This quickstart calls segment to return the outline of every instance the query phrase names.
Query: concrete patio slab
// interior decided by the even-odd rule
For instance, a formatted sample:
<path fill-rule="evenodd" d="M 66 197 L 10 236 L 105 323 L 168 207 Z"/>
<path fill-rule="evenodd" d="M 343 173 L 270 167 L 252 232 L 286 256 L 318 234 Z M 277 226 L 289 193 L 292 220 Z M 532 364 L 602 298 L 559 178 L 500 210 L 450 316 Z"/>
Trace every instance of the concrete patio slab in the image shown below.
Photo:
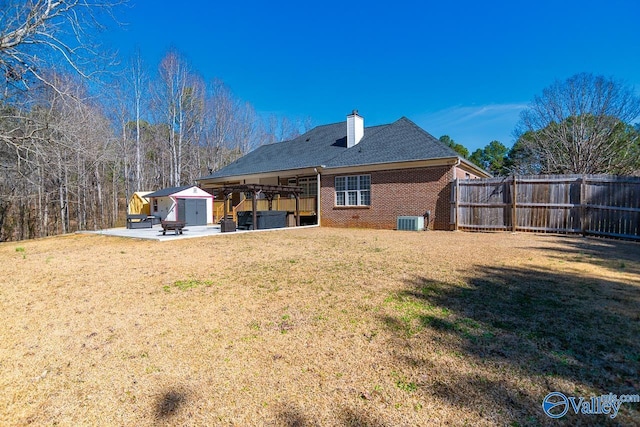
<path fill-rule="evenodd" d="M 78 233 L 96 234 L 119 237 L 142 239 L 160 241 L 167 241 L 221 235 L 220 225 L 196 226 L 188 226 L 183 229 L 183 234 L 176 235 L 173 231 L 168 231 L 165 236 L 162 234 L 163 228 L 159 225 L 155 225 L 151 228 L 139 229 L 127 229 L 123 227 L 110 229 L 91 231 L 83 231 Z M 261 230 L 239 230 L 235 232 L 227 233 L 223 233 L 226 235 L 284 230 L 290 230 L 317 227 L 316 224 L 311 226 L 307 226 L 267 229 Z"/>

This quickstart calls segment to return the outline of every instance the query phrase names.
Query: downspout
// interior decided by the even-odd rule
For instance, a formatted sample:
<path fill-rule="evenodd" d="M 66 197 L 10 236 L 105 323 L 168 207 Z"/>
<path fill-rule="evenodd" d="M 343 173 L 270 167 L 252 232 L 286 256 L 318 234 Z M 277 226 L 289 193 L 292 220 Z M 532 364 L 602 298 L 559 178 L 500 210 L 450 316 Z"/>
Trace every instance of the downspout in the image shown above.
<path fill-rule="evenodd" d="M 317 216 L 317 225 L 320 226 L 321 224 L 321 203 L 320 205 L 321 199 L 321 174 L 320 172 L 323 166 L 319 166 L 321 167 L 314 168 L 314 172 L 316 172 L 317 176 L 317 202 L 316 200 L 317 206 L 316 212 Z"/>
<path fill-rule="evenodd" d="M 456 162 L 453 166 L 453 177 L 452 181 L 456 179 L 456 170 L 459 165 L 460 167 L 461 161 L 460 157 L 457 157 L 457 161 Z"/>
<path fill-rule="evenodd" d="M 424 224 L 424 228 L 423 228 L 425 231 L 430 229 L 430 225 L 431 221 L 432 213 L 429 209 L 423 214 Z M 452 165 L 451 169 L 452 173 L 452 178 L 450 182 L 453 183 L 456 178 L 456 172 L 457 168 L 461 163 L 461 159 L 460 157 L 456 157 L 456 162 Z"/>
<path fill-rule="evenodd" d="M 453 184 L 457 178 L 456 177 L 457 168 L 461 163 L 461 158 L 457 156 L 457 160 L 456 162 L 453 166 L 453 178 L 451 182 L 453 186 Z M 455 226 L 454 228 L 457 232 L 458 228 L 457 229 L 458 220 L 458 212 L 457 203 L 454 212 L 455 217 L 454 222 Z M 456 193 L 456 200 L 459 200 L 459 194 Z M 450 216 L 450 223 L 449 227 L 451 228 L 451 220 L 452 218 Z"/>

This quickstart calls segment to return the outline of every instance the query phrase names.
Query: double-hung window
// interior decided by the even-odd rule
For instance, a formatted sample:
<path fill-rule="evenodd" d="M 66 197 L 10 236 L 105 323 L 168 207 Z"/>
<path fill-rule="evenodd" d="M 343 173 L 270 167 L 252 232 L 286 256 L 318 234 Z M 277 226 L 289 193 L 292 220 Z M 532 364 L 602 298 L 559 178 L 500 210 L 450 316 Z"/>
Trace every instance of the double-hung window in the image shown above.
<path fill-rule="evenodd" d="M 293 186 L 298 186 L 302 187 L 302 192 L 300 196 L 304 198 L 311 197 L 317 197 L 317 179 L 315 176 L 313 177 L 290 178 L 288 181 L 288 185 Z"/>
<path fill-rule="evenodd" d="M 335 178 L 335 202 L 336 206 L 370 206 L 371 202 L 370 197 L 371 178 L 370 175 L 354 175 L 350 176 L 340 176 Z"/>

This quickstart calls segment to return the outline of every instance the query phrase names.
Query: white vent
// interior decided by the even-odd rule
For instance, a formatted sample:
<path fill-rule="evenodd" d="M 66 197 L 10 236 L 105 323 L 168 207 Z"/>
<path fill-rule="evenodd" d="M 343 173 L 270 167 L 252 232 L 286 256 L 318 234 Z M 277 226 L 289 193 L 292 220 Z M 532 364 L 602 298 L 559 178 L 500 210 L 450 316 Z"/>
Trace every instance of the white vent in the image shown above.
<path fill-rule="evenodd" d="M 397 230 L 410 231 L 419 231 L 424 229 L 424 217 L 420 216 L 398 216 L 397 219 Z"/>

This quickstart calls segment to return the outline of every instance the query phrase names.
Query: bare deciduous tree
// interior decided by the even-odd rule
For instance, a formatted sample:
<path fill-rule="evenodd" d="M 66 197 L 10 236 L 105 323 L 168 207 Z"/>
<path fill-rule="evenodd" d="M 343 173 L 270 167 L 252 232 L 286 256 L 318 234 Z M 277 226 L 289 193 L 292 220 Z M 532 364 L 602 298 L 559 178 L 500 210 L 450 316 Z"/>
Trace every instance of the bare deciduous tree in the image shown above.
<path fill-rule="evenodd" d="M 139 50 L 131 62 L 130 76 L 133 93 L 134 103 L 135 125 L 135 175 L 136 179 L 135 186 L 138 191 L 142 190 L 144 186 L 143 181 L 143 176 L 144 158 L 142 154 L 141 116 L 143 97 L 148 89 L 148 81 L 144 69 L 144 65 Z"/>
<path fill-rule="evenodd" d="M 206 132 L 205 136 L 206 146 L 206 165 L 209 170 L 217 170 L 245 154 L 260 143 L 259 121 L 253 106 L 236 98 L 228 87 L 221 80 L 217 79 L 210 83 L 207 93 L 205 116 L 204 120 Z"/>
<path fill-rule="evenodd" d="M 71 225 L 70 194 L 70 182 L 78 177 L 77 169 L 72 173 L 72 166 L 89 167 L 82 157 L 78 137 L 85 146 L 88 140 L 87 134 L 100 128 L 100 143 L 110 140 L 103 132 L 105 121 L 88 123 L 87 111 L 101 115 L 97 108 L 86 103 L 83 85 L 78 80 L 62 76 L 71 69 L 79 78 L 89 78 L 113 59 L 104 49 L 98 49 L 96 41 L 107 15 L 112 19 L 113 8 L 126 0 L 0 0 L 0 70 L 3 90 L 0 102 L 0 150 L 5 174 L 0 174 L 0 205 L 7 208 L 0 223 L 0 239 L 27 238 L 68 231 Z M 87 210 L 90 205 L 86 199 L 75 204 L 74 227 L 84 227 L 87 223 Z M 99 200 L 105 194 L 96 174 L 102 174 L 101 166 L 93 162 L 91 185 L 95 186 Z M 89 129 L 76 134 L 76 139 L 70 137 L 70 128 L 75 125 Z M 54 101 L 51 90 L 60 96 Z M 72 108 L 71 99 L 74 95 L 76 105 Z M 87 191 L 78 191 L 76 186 L 76 195 Z"/>
<path fill-rule="evenodd" d="M 99 86 L 87 84 L 89 74 L 83 66 L 81 51 L 67 45 L 55 47 L 51 43 L 70 39 L 63 34 L 64 24 L 63 12 L 70 14 L 71 32 L 80 36 L 84 28 L 79 11 L 100 3 L 81 0 L 66 2 L 32 0 L 21 8 L 18 2 L 4 2 L 12 7 L 0 9 L 0 20 L 12 14 L 11 23 L 0 36 L 0 70 L 6 73 L 5 97 L 0 100 L 0 240 L 24 239 L 90 228 L 101 228 L 123 222 L 123 208 L 133 190 L 151 190 L 194 181 L 212 169 L 219 169 L 265 141 L 283 139 L 285 134 L 298 132 L 302 124 L 282 118 L 277 121 L 278 136 L 266 134 L 262 121 L 249 103 L 237 99 L 220 80 L 207 86 L 176 51 L 169 52 L 160 64 L 158 77 L 151 81 L 146 80 L 148 73 L 138 55 L 128 69 L 114 76 L 108 91 L 98 94 Z M 60 66 L 46 67 L 54 56 L 64 53 L 68 55 Z M 52 36 L 28 33 L 38 25 Z M 22 27 L 17 26 L 21 19 L 29 21 Z"/>
<path fill-rule="evenodd" d="M 539 163 L 543 173 L 574 173 L 579 174 L 602 173 L 627 173 L 632 172 L 637 143 L 626 130 L 628 124 L 640 115 L 640 99 L 635 93 L 632 88 L 612 79 L 583 73 L 571 77 L 565 81 L 558 81 L 544 90 L 540 96 L 536 96 L 527 109 L 523 112 L 517 133 L 527 136 L 521 139 Z"/>
<path fill-rule="evenodd" d="M 209 86 L 208 95 L 206 104 L 207 108 L 207 132 L 206 136 L 207 146 L 207 156 L 210 162 L 207 166 L 212 170 L 220 169 L 225 164 L 224 155 L 223 153 L 229 142 L 234 124 L 234 120 L 236 105 L 230 90 L 221 80 L 215 79 Z"/>
<path fill-rule="evenodd" d="M 167 143 L 171 154 L 170 173 L 170 181 L 172 186 L 180 186 L 183 180 L 183 167 L 189 163 L 189 145 L 199 143 L 201 126 L 199 122 L 202 118 L 204 107 L 204 86 L 200 78 L 191 72 L 187 63 L 176 50 L 172 50 L 162 59 L 159 69 L 160 78 L 157 87 L 155 99 L 156 112 L 162 123 L 168 127 Z"/>
<path fill-rule="evenodd" d="M 108 59 L 104 49 L 98 49 L 91 36 L 98 30 L 103 28 L 103 14 L 111 15 L 113 7 L 127 0 L 2 0 L 0 15 L 0 69 L 3 73 L 7 83 L 12 82 L 28 87 L 31 80 L 36 79 L 55 88 L 54 83 L 42 72 L 55 64 L 65 64 L 83 77 L 88 77 L 99 68 L 98 58 Z"/>
<path fill-rule="evenodd" d="M 110 166 L 115 160 L 112 126 L 100 107 L 88 99 L 86 88 L 77 76 L 47 73 L 47 79 L 60 90 L 53 90 L 52 86 L 42 84 L 29 95 L 34 103 L 29 110 L 14 108 L 17 118 L 9 135 L 19 139 L 16 149 L 17 155 L 3 157 L 7 174 L 0 179 L 0 199 L 9 201 L 10 217 L 8 222 L 3 221 L 0 239 L 24 239 L 88 228 L 100 228 L 113 223 L 107 213 L 112 199 L 105 184 Z"/>

